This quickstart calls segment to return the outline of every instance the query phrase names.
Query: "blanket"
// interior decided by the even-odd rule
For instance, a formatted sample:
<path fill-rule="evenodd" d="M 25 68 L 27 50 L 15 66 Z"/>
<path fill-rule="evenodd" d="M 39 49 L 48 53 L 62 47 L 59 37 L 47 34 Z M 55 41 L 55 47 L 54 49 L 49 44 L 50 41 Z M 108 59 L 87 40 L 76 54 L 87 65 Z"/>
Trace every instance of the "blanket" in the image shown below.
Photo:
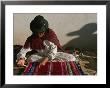
<path fill-rule="evenodd" d="M 84 73 L 81 68 L 79 63 L 77 63 L 73 61 L 48 61 L 45 66 L 41 66 L 40 69 L 38 65 L 39 65 L 39 62 L 30 62 L 26 68 L 23 68 L 19 69 L 18 73 L 16 74 L 19 75 L 84 75 Z"/>

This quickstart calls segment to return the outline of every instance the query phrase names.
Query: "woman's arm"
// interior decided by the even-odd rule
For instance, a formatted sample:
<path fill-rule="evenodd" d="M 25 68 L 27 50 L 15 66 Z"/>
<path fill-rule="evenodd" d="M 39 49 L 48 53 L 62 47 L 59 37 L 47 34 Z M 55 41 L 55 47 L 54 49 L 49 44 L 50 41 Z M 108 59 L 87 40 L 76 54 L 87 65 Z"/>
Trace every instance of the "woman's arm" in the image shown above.
<path fill-rule="evenodd" d="M 45 65 L 49 60 L 49 58 L 48 57 L 44 57 L 40 63 L 39 64 L 39 69 L 41 65 Z"/>
<path fill-rule="evenodd" d="M 44 40 L 45 50 L 47 53 L 46 53 L 48 58 L 50 59 L 54 59 L 57 52 L 57 46 L 53 43 L 47 40 Z"/>
<path fill-rule="evenodd" d="M 57 46 L 53 43 L 47 40 L 43 40 L 45 41 L 43 42 L 45 47 L 45 52 L 43 52 L 47 55 L 43 58 L 42 59 L 42 60 L 39 65 L 39 67 L 42 65 L 44 65 L 50 60 L 54 59 L 57 52 Z"/>
<path fill-rule="evenodd" d="M 25 62 L 25 60 L 28 58 L 25 57 L 27 52 L 31 51 L 30 46 L 30 44 L 29 39 L 27 39 L 24 46 L 17 55 L 17 61 L 16 59 L 17 65 L 22 66 L 24 66 Z"/>
<path fill-rule="evenodd" d="M 57 50 L 63 52 L 64 52 L 63 48 L 62 48 L 59 40 L 55 32 L 51 29 L 49 29 L 49 33 L 47 35 L 47 40 L 53 43 L 55 43 L 53 44 L 57 46 Z"/>
<path fill-rule="evenodd" d="M 25 57 L 27 52 L 31 51 L 31 49 L 29 47 L 28 49 L 22 48 L 18 54 L 17 55 L 17 59 L 22 58 L 24 58 L 26 60 L 28 58 Z"/>

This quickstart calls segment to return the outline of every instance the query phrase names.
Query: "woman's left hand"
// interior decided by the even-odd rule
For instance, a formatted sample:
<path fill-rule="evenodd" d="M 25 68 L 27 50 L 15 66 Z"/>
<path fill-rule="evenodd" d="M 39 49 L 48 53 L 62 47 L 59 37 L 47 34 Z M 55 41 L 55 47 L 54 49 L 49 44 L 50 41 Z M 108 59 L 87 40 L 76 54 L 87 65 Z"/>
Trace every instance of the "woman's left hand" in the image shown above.
<path fill-rule="evenodd" d="M 43 65 L 44 66 L 48 61 L 49 60 L 48 57 L 44 57 L 46 58 L 42 58 L 44 59 L 40 62 L 39 67 L 39 68 Z"/>

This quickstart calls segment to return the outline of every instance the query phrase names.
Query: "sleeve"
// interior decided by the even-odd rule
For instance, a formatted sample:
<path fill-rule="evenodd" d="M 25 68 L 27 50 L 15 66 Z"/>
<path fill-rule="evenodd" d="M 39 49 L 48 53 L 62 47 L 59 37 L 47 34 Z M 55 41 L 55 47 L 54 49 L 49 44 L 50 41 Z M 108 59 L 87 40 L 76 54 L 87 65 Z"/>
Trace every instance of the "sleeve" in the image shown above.
<path fill-rule="evenodd" d="M 63 48 L 61 46 L 58 38 L 57 37 L 57 36 L 54 31 L 51 30 L 49 33 L 48 38 L 48 40 L 56 45 L 58 49 L 59 50 L 63 52 L 64 52 Z"/>
<path fill-rule="evenodd" d="M 55 56 L 57 52 L 57 46 L 53 43 L 47 40 L 44 40 L 44 45 L 47 52 L 47 56 L 50 60 L 55 58 Z"/>
<path fill-rule="evenodd" d="M 25 43 L 23 47 L 17 55 L 17 60 L 20 58 L 25 58 L 26 61 L 27 58 L 25 56 L 27 52 L 31 51 L 30 47 L 30 43 L 29 39 L 31 38 L 28 38 Z"/>
<path fill-rule="evenodd" d="M 17 55 L 17 60 L 20 58 L 25 58 L 25 60 L 28 58 L 25 57 L 27 52 L 31 51 L 31 49 L 29 47 L 28 49 L 22 48 L 18 54 Z"/>

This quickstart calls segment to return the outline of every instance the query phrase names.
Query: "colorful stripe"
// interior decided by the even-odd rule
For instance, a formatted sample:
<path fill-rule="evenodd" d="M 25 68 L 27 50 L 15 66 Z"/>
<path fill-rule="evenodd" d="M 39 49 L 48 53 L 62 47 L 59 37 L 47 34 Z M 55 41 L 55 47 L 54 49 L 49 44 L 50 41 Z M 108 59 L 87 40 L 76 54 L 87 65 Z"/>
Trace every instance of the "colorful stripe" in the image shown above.
<path fill-rule="evenodd" d="M 48 71 L 50 63 L 48 61 L 45 66 L 42 65 L 39 69 L 39 66 L 37 65 L 34 75 L 48 75 Z"/>
<path fill-rule="evenodd" d="M 37 64 L 38 63 L 34 62 L 32 63 L 32 67 L 31 67 L 26 75 L 32 75 Z"/>
<path fill-rule="evenodd" d="M 25 75 L 84 75 L 84 74 L 80 66 L 80 64 L 73 61 L 68 61 L 70 62 L 64 61 L 53 61 L 55 62 L 49 61 L 51 62 L 47 62 L 45 66 L 41 66 L 39 69 L 39 63 L 37 62 L 30 62 L 28 66 L 27 68 L 26 66 L 25 70 L 23 69 L 19 70 L 18 75 L 22 75 L 20 74 Z"/>
<path fill-rule="evenodd" d="M 33 75 L 37 75 L 39 67 L 39 63 L 38 63 L 35 68 L 34 73 L 33 71 Z"/>
<path fill-rule="evenodd" d="M 67 62 L 67 67 L 69 74 L 69 75 L 73 75 L 73 73 L 69 62 Z"/>
<path fill-rule="evenodd" d="M 75 75 L 80 75 L 79 71 L 78 70 L 75 65 L 74 61 L 70 61 L 69 63 L 70 63 L 72 70 L 73 71 Z"/>
<path fill-rule="evenodd" d="M 61 75 L 64 75 L 63 64 L 63 62 L 61 62 Z"/>
<path fill-rule="evenodd" d="M 77 70 L 79 74 L 80 76 L 81 74 L 81 73 L 78 67 L 75 62 L 73 62 L 75 66 L 75 67 Z"/>
<path fill-rule="evenodd" d="M 85 75 L 81 68 L 80 64 L 75 62 L 78 68 L 81 75 Z"/>
<path fill-rule="evenodd" d="M 65 75 L 69 75 L 69 74 L 66 61 L 65 60 L 64 65 L 65 73 L 64 71 Z"/>
<path fill-rule="evenodd" d="M 50 62 L 48 73 L 48 75 L 51 75 L 52 69 L 52 62 Z"/>
<path fill-rule="evenodd" d="M 53 62 L 53 69 L 51 75 L 62 75 L 62 71 L 61 68 L 62 70 L 61 63 L 61 62 L 56 61 L 58 62 Z"/>
<path fill-rule="evenodd" d="M 30 62 L 28 67 L 26 67 L 25 72 L 24 70 L 23 75 L 26 75 L 26 72 L 27 74 L 32 66 L 32 62 Z"/>

